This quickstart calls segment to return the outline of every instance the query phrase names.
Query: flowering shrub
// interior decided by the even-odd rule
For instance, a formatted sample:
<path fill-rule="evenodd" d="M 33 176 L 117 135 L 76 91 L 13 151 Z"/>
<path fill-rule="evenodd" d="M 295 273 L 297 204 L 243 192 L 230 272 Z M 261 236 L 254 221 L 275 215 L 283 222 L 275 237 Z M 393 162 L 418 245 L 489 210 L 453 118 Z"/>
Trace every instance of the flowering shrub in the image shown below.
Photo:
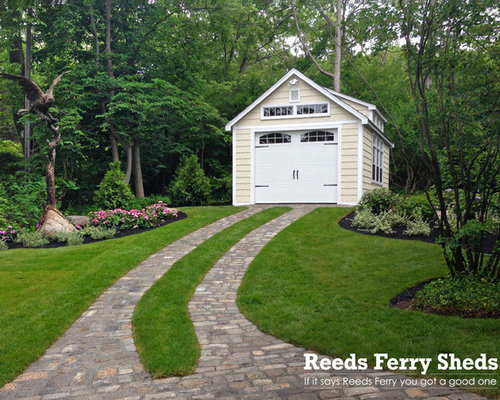
<path fill-rule="evenodd" d="M 0 241 L 4 242 L 5 243 L 11 243 L 15 241 L 17 237 L 18 233 L 18 230 L 17 230 L 11 226 L 8 226 L 8 227 L 4 229 L 0 229 Z"/>
<path fill-rule="evenodd" d="M 120 230 L 147 228 L 157 227 L 166 222 L 166 220 L 173 217 L 177 217 L 176 210 L 170 208 L 164 203 L 161 201 L 153 205 L 148 206 L 140 210 L 136 209 L 128 210 L 118 208 L 106 211 L 102 210 L 93 213 L 90 217 L 90 226 L 110 228 L 114 228 Z"/>

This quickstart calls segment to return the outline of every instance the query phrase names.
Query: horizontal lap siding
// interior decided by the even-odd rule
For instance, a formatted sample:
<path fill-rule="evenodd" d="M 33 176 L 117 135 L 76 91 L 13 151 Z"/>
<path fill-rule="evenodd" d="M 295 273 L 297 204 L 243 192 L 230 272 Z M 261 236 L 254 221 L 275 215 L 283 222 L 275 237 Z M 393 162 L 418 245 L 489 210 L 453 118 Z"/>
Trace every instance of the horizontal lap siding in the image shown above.
<path fill-rule="evenodd" d="M 358 103 L 346 99 L 342 99 L 342 101 L 346 103 L 356 110 L 358 111 L 367 117 L 369 117 L 369 111 L 367 107 Z"/>
<path fill-rule="evenodd" d="M 389 159 L 390 153 L 390 148 L 387 144 L 384 147 L 384 162 L 383 169 L 384 167 L 383 182 L 383 187 L 388 188 L 389 188 L 389 173 L 390 163 Z"/>
<path fill-rule="evenodd" d="M 251 141 L 250 130 L 246 129 L 235 129 L 235 160 L 233 160 L 235 167 L 235 175 L 233 178 L 235 181 L 235 198 L 237 203 L 250 203 L 251 199 Z"/>
<path fill-rule="evenodd" d="M 358 124 L 347 124 L 342 126 L 342 141 L 341 184 L 341 203 L 353 203 L 357 202 L 357 186 L 358 170 L 357 166 L 358 154 Z"/>

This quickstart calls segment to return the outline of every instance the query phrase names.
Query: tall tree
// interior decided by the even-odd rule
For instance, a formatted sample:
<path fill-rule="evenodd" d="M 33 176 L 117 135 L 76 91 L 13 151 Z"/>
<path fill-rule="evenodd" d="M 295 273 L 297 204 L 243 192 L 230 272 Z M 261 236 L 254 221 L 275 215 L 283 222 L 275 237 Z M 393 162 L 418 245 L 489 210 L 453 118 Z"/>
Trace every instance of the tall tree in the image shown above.
<path fill-rule="evenodd" d="M 500 126 L 498 116 L 491 112 L 496 108 L 494 97 L 499 95 L 499 64 L 493 61 L 498 49 L 498 32 L 494 9 L 498 4 L 488 1 L 449 1 L 433 0 L 419 1 L 398 1 L 401 14 L 401 31 L 405 40 L 409 80 L 417 113 L 420 138 L 420 150 L 425 167 L 429 170 L 435 189 L 440 212 L 439 227 L 443 235 L 442 245 L 445 258 L 452 275 L 471 273 L 485 276 L 492 280 L 500 279 L 499 263 L 500 257 L 500 247 L 497 243 L 491 255 L 485 256 L 483 248 L 492 198 L 500 192 Z M 498 227 L 496 234 L 498 240 L 500 231 Z"/>

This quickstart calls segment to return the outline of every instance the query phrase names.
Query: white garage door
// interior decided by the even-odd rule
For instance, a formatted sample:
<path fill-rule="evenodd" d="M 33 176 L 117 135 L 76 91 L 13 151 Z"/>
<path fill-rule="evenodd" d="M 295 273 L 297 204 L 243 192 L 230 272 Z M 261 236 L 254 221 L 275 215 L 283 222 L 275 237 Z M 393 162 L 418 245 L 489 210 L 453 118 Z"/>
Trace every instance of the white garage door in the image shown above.
<path fill-rule="evenodd" d="M 255 203 L 317 202 L 337 203 L 337 131 L 308 131 L 306 132 L 282 132 L 262 133 L 256 134 L 255 157 Z"/>

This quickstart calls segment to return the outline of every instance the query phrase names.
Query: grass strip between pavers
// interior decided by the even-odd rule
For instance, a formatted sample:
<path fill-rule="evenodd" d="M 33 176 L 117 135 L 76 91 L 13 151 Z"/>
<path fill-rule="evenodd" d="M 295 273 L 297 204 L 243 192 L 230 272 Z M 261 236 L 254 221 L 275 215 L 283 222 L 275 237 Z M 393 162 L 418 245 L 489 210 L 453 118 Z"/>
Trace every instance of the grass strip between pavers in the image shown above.
<path fill-rule="evenodd" d="M 188 218 L 139 234 L 78 246 L 71 246 L 48 249 L 19 249 L 0 252 L 0 387 L 23 371 L 26 366 L 40 357 L 49 346 L 95 301 L 97 297 L 118 279 L 149 256 L 174 241 L 217 220 L 245 209 L 241 207 L 186 207 L 181 209 L 188 214 Z"/>
<path fill-rule="evenodd" d="M 386 353 L 392 358 L 432 358 L 428 375 L 415 374 L 421 377 L 462 378 L 467 377 L 496 378 L 497 386 L 500 381 L 500 370 L 492 371 L 437 370 L 439 353 L 454 353 L 457 358 L 479 358 L 483 352 L 491 359 L 500 355 L 500 319 L 467 319 L 392 308 L 388 306 L 392 297 L 422 281 L 448 274 L 440 246 L 434 244 L 364 235 L 339 228 L 338 221 L 347 212 L 344 208 L 321 208 L 313 211 L 284 229 L 268 243 L 249 266 L 238 292 L 237 303 L 242 313 L 263 331 L 289 342 L 330 356 L 346 358 L 351 354 L 368 359 L 368 364 L 374 366 L 374 353 Z M 476 390 L 492 397 L 498 395 L 498 387 L 490 390 Z M 412 371 L 398 371 L 406 374 Z"/>
<path fill-rule="evenodd" d="M 201 283 L 205 275 L 228 250 L 251 231 L 290 210 L 286 207 L 274 207 L 249 217 L 223 230 L 207 240 L 177 262 L 146 292 L 137 305 L 133 318 L 133 328 L 135 343 L 142 362 L 146 369 L 155 378 L 177 375 L 186 375 L 194 372 L 200 355 L 200 349 L 193 324 L 189 316 L 188 306 L 197 286 Z"/>

